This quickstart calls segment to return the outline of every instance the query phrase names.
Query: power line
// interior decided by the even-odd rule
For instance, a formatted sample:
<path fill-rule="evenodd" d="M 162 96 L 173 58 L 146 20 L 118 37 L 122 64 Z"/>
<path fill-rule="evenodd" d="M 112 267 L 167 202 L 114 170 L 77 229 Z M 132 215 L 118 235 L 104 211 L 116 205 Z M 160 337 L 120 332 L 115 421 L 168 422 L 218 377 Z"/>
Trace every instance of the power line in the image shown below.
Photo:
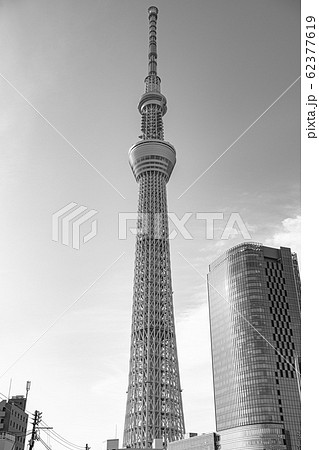
<path fill-rule="evenodd" d="M 58 434 L 54 429 L 49 432 L 52 433 L 58 438 L 59 438 L 69 445 L 79 449 L 83 449 L 86 447 L 78 445 L 73 443 L 69 441 L 59 434 Z M 49 425 L 46 422 L 42 421 L 43 424 L 47 426 Z"/>
<path fill-rule="evenodd" d="M 66 444 L 68 444 L 68 448 L 70 446 L 75 447 L 71 450 L 74 450 L 74 448 L 78 449 L 82 449 L 81 450 L 85 448 L 84 446 L 80 446 L 76 444 L 74 444 L 67 440 L 57 433 L 52 430 L 49 431 L 51 432 L 46 432 L 44 429 L 44 432 L 55 440 L 57 441 L 58 439 L 60 440 L 62 445 Z M 44 421 L 43 423 L 46 425 Z M 64 444 L 63 443 L 64 440 Z"/>
<path fill-rule="evenodd" d="M 73 450 L 75 449 L 66 445 L 62 442 L 60 441 L 50 434 L 50 439 L 51 438 L 60 445 L 61 445 L 69 450 Z M 48 434 L 45 430 L 41 430 L 44 431 L 45 434 L 49 435 L 49 432 Z M 83 449 L 86 447 L 82 447 Z"/>
<path fill-rule="evenodd" d="M 81 446 L 77 444 L 75 444 L 69 441 L 55 431 L 54 430 L 50 430 L 50 434 L 43 430 L 46 434 L 50 435 L 50 437 L 58 443 L 71 450 L 77 449 L 78 450 L 84 450 L 86 446 Z M 0 396 L 5 400 L 8 400 L 8 397 L 4 394 L 0 392 Z M 41 422 L 46 426 L 50 426 L 47 423 L 42 420 Z M 24 410 L 30 415 L 34 414 L 33 413 L 27 410 Z M 51 435 L 53 434 L 55 438 Z"/>

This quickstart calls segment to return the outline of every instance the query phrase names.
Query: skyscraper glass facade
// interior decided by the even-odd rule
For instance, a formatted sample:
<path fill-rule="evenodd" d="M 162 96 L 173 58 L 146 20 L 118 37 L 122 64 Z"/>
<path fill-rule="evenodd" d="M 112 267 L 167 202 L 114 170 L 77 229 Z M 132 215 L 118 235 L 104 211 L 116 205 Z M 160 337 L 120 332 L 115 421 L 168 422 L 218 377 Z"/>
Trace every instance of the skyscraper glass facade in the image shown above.
<path fill-rule="evenodd" d="M 300 396 L 299 392 L 300 332 L 300 282 L 297 259 L 288 248 L 275 249 L 256 243 L 245 243 L 232 248 L 209 266 L 208 284 L 215 401 L 216 427 L 221 436 L 222 450 L 233 450 L 245 448 L 253 450 L 296 450 L 300 448 Z"/>

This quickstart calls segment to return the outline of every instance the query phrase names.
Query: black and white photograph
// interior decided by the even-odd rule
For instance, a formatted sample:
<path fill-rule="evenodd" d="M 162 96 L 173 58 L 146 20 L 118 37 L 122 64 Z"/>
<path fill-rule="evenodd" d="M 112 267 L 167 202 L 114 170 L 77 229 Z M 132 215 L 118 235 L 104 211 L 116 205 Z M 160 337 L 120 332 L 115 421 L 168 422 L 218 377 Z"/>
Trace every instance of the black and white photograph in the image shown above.
<path fill-rule="evenodd" d="M 0 417 L 0 450 L 119 450 L 123 449 L 188 450 L 315 450 L 316 409 L 301 420 L 301 309 L 305 310 L 308 323 L 303 322 L 303 354 L 312 364 L 316 354 L 316 263 L 309 258 L 316 253 L 316 211 L 318 134 L 316 119 L 318 100 L 319 7 L 309 0 L 0 0 L 0 156 L 1 178 Z M 306 361 L 305 398 L 316 404 L 315 375 Z M 301 248 L 301 204 L 305 241 Z"/>

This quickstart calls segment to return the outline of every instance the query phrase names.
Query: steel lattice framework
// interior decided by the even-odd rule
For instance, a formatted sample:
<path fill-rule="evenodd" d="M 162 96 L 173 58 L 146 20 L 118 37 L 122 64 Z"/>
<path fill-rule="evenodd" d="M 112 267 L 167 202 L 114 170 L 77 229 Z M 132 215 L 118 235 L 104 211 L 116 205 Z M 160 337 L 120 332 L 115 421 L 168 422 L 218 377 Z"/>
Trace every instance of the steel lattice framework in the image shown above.
<path fill-rule="evenodd" d="M 146 88 L 138 107 L 142 117 L 140 141 L 129 150 L 129 161 L 139 187 L 138 213 L 135 264 L 129 378 L 123 446 L 137 448 L 150 447 L 154 439 L 162 439 L 165 445 L 171 441 L 181 439 L 185 433 L 174 321 L 167 208 L 166 185 L 176 162 L 175 149 L 171 144 L 164 140 L 163 123 L 163 116 L 166 112 L 166 100 L 160 90 L 160 79 L 157 75 L 157 59 L 156 28 L 158 9 L 151 6 L 148 10 L 149 16 L 149 66 L 148 75 L 145 80 Z"/>

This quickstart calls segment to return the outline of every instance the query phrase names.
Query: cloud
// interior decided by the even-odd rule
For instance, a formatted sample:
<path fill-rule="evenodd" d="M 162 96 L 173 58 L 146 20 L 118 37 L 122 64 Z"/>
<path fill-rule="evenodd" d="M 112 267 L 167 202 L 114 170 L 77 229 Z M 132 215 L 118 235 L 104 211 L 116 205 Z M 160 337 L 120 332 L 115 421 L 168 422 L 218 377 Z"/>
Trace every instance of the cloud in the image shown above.
<path fill-rule="evenodd" d="M 283 220 L 279 229 L 275 233 L 272 237 L 265 240 L 265 244 L 268 245 L 278 247 L 289 247 L 293 252 L 297 252 L 299 257 L 301 253 L 300 243 L 301 221 L 301 216 L 297 215 L 296 217 L 292 218 L 287 218 Z"/>

